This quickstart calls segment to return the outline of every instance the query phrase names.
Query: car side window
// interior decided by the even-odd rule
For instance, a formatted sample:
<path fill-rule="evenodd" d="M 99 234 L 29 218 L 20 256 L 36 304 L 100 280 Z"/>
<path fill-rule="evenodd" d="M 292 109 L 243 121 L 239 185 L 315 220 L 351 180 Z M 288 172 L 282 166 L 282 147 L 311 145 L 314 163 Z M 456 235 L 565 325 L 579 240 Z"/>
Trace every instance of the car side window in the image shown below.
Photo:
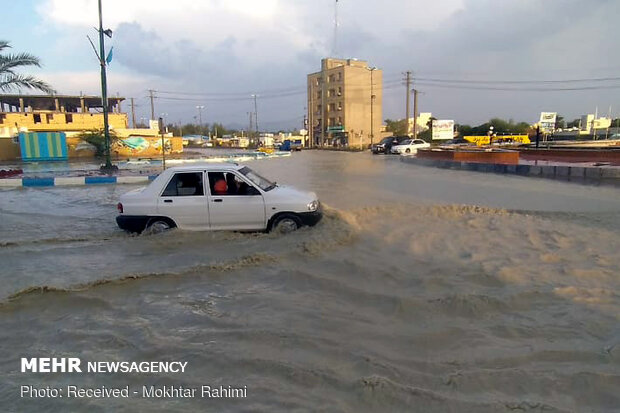
<path fill-rule="evenodd" d="M 203 172 L 191 172 L 187 173 L 176 173 L 169 182 L 162 194 L 162 196 L 204 196 L 203 176 Z"/>
<path fill-rule="evenodd" d="M 208 172 L 211 194 L 219 196 L 225 196 L 234 195 L 239 196 L 260 195 L 260 192 L 253 186 L 247 183 L 233 172 Z"/>

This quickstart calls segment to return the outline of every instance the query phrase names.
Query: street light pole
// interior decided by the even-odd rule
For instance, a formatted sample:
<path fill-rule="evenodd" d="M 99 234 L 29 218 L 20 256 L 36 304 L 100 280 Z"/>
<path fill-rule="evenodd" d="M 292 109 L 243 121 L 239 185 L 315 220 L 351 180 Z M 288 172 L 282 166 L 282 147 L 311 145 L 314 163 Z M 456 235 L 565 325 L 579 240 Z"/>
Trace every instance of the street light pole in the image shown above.
<path fill-rule="evenodd" d="M 118 168 L 113 168 L 110 156 L 110 140 L 108 116 L 107 82 L 106 75 L 106 62 L 104 42 L 104 34 L 102 20 L 102 0 L 98 0 L 99 26 L 99 55 L 101 70 L 102 105 L 103 107 L 104 129 L 105 145 L 105 157 L 106 157 L 104 169 L 110 171 Z"/>
<path fill-rule="evenodd" d="M 376 67 L 372 67 L 366 69 L 370 71 L 370 80 L 371 98 L 371 102 L 370 111 L 371 115 L 370 124 L 371 131 L 370 132 L 370 138 L 371 148 L 374 142 L 374 104 L 375 96 L 374 91 L 373 72 L 378 69 Z"/>

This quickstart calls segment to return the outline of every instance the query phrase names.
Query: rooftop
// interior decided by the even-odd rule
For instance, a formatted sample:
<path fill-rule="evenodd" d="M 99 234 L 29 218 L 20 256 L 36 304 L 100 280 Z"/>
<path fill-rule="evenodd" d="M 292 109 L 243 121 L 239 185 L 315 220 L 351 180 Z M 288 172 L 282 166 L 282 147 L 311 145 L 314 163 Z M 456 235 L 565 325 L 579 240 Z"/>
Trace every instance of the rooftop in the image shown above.
<path fill-rule="evenodd" d="M 34 95 L 8 94 L 4 95 L 0 95 L 0 112 L 4 103 L 11 106 L 20 107 L 20 99 L 22 99 L 24 107 L 30 107 L 34 110 L 56 110 L 56 99 L 61 107 L 65 107 L 68 112 L 70 108 L 80 108 L 83 103 L 86 107 L 93 108 L 102 108 L 102 100 L 101 96 L 85 95 Z M 108 101 L 109 105 L 116 105 L 124 100 L 124 97 L 108 97 Z"/>

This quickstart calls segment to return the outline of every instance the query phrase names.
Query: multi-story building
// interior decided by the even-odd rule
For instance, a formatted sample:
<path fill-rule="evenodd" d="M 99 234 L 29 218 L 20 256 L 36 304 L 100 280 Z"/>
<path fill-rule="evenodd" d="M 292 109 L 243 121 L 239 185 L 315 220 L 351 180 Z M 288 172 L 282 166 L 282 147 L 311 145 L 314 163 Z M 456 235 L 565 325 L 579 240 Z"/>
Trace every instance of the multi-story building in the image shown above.
<path fill-rule="evenodd" d="M 336 146 L 365 147 L 379 140 L 382 123 L 382 70 L 373 67 L 369 67 L 366 61 L 351 59 L 342 59 L 324 58 L 321 63 L 321 71 L 307 75 L 308 87 L 308 116 L 309 122 L 310 144 L 314 146 Z"/>

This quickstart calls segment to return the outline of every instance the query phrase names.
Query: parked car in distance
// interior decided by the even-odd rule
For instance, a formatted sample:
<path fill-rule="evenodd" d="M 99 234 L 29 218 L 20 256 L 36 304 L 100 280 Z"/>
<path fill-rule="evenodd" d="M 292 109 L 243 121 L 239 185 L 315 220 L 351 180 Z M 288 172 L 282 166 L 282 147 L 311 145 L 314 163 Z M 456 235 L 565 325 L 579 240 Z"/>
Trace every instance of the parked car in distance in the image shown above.
<path fill-rule="evenodd" d="M 400 144 L 391 146 L 391 153 L 405 155 L 416 154 L 419 148 L 426 148 L 430 147 L 430 144 L 420 139 L 409 139 L 402 141 Z"/>
<path fill-rule="evenodd" d="M 220 164 L 180 166 L 167 169 L 147 186 L 129 192 L 121 196 L 117 206 L 119 214 L 115 220 L 121 229 L 134 233 L 140 233 L 146 230 L 153 233 L 160 232 L 176 227 L 187 230 L 234 230 L 291 232 L 304 225 L 312 226 L 319 222 L 322 217 L 322 208 L 316 194 L 278 185 L 262 177 L 247 166 L 224 163 Z"/>
<path fill-rule="evenodd" d="M 406 140 L 411 138 L 407 136 L 390 136 L 392 137 L 387 137 L 383 139 L 378 143 L 371 146 L 371 152 L 374 154 L 384 153 L 385 154 L 390 154 L 392 146 L 397 145 Z"/>

